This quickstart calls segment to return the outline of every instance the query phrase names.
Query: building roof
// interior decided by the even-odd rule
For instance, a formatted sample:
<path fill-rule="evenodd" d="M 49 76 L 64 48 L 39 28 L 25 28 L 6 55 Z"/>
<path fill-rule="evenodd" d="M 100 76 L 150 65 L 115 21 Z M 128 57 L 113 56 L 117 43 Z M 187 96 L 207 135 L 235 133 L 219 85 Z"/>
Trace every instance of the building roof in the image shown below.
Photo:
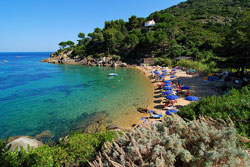
<path fill-rule="evenodd" d="M 175 58 L 177 60 L 181 60 L 194 59 L 191 57 L 183 56 L 180 56 Z"/>
<path fill-rule="evenodd" d="M 145 24 L 146 27 L 150 26 L 154 26 L 156 24 L 154 20 L 149 20 L 151 21 L 146 21 Z"/>

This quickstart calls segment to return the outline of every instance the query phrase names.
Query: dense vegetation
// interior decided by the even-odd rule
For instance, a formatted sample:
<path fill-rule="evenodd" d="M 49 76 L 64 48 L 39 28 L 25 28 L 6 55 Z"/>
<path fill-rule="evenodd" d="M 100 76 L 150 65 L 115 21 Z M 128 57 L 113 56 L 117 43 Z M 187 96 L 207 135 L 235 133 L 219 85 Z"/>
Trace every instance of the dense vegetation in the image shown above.
<path fill-rule="evenodd" d="M 74 133 L 58 141 L 58 143 L 53 146 L 49 146 L 47 145 L 40 147 L 36 149 L 29 149 L 28 151 L 21 149 L 20 151 L 16 150 L 15 152 L 10 152 L 8 147 L 6 147 L 6 142 L 0 140 L 0 167 L 19 167 L 23 166 L 28 167 L 35 166 L 39 167 L 44 166 L 84 166 L 87 162 L 92 160 L 100 150 L 106 142 L 110 142 L 117 137 L 116 132 L 112 131 L 106 131 L 104 132 L 100 132 L 92 134 L 88 134 Z"/>
<path fill-rule="evenodd" d="M 117 139 L 114 143 L 110 144 L 99 154 L 94 162 L 91 162 L 91 167 L 111 167 L 109 166 L 124 167 L 140 166 L 149 167 L 212 167 L 216 166 L 231 167 L 242 167 L 249 166 L 250 163 L 249 158 L 243 150 L 237 147 L 237 137 L 235 129 L 227 126 L 223 123 L 218 122 L 208 119 L 201 118 L 197 120 L 187 122 L 177 116 L 171 116 L 165 117 L 165 121 L 146 125 L 141 128 L 125 134 Z"/>
<path fill-rule="evenodd" d="M 229 92 L 229 94 L 222 96 L 214 96 L 200 99 L 198 102 L 194 102 L 187 106 L 183 107 L 179 113 L 180 116 L 184 118 L 191 119 L 198 118 L 200 115 L 205 116 L 211 117 L 214 119 L 219 119 L 223 120 L 229 124 L 231 119 L 234 123 L 235 127 L 240 135 L 250 138 L 250 99 L 250 88 L 246 87 L 244 87 L 240 90 L 238 90 L 234 89 Z"/>
<path fill-rule="evenodd" d="M 122 20 L 106 21 L 103 29 L 99 28 L 95 28 L 94 32 L 90 33 L 86 36 L 83 32 L 78 35 L 80 39 L 76 45 L 71 41 L 58 43 L 61 47 L 59 52 L 67 46 L 67 50 L 73 50 L 72 56 L 82 57 L 98 57 L 110 55 L 119 55 L 123 61 L 137 63 L 140 58 L 145 57 L 153 57 L 165 59 L 172 59 L 178 56 L 190 56 L 204 64 L 209 64 L 208 67 L 213 67 L 217 64 L 221 67 L 229 67 L 238 69 L 242 71 L 248 66 L 250 46 L 249 43 L 250 32 L 249 28 L 250 22 L 250 14 L 245 11 L 249 11 L 250 3 L 248 0 L 189 0 L 167 9 L 150 14 L 147 18 L 132 16 L 126 21 Z M 149 29 L 144 26 L 145 21 L 151 20 L 152 18 L 157 24 Z M 225 60 L 229 63 L 224 63 Z"/>

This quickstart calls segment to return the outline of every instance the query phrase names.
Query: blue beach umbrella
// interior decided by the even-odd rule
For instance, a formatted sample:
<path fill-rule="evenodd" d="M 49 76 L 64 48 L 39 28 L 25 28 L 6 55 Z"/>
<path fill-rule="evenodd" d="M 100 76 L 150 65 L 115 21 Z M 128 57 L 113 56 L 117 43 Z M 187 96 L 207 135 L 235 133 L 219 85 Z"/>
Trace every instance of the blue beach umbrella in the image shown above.
<path fill-rule="evenodd" d="M 165 86 L 171 86 L 171 83 L 167 83 L 165 84 L 163 85 Z"/>
<path fill-rule="evenodd" d="M 165 95 L 173 94 L 173 91 L 171 90 L 169 91 L 164 92 Z"/>
<path fill-rule="evenodd" d="M 157 76 L 160 78 L 166 77 L 163 75 L 159 75 L 161 76 Z"/>
<path fill-rule="evenodd" d="M 191 88 L 187 86 L 183 86 L 184 87 L 180 87 L 182 88 L 180 89 L 187 90 Z"/>
<path fill-rule="evenodd" d="M 168 70 L 162 70 L 162 72 L 166 72 Z"/>
<path fill-rule="evenodd" d="M 171 113 L 177 114 L 176 113 L 179 111 L 175 110 L 167 110 L 166 113 L 167 115 L 171 115 Z"/>
<path fill-rule="evenodd" d="M 172 90 L 174 88 L 170 87 L 164 87 L 163 90 Z"/>
<path fill-rule="evenodd" d="M 177 76 L 172 76 L 169 78 L 175 78 Z"/>
<path fill-rule="evenodd" d="M 159 75 L 160 73 L 158 71 L 154 71 L 155 74 Z"/>
<path fill-rule="evenodd" d="M 172 69 L 172 71 L 176 71 L 176 69 Z"/>
<path fill-rule="evenodd" d="M 189 96 L 185 98 L 186 100 L 191 101 L 195 101 L 199 100 L 199 98 L 195 96 Z"/>
<path fill-rule="evenodd" d="M 176 95 L 170 95 L 166 96 L 166 99 L 171 100 L 172 100 L 178 99 L 178 96 Z"/>
<path fill-rule="evenodd" d="M 171 83 L 173 81 L 167 80 L 165 81 L 163 82 L 165 83 Z"/>

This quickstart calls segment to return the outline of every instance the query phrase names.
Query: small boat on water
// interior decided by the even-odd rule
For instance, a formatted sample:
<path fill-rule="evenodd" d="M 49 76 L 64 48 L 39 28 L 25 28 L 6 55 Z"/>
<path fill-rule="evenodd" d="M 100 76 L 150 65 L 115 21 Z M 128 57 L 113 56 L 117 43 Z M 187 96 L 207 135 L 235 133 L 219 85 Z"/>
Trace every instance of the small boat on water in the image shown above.
<path fill-rule="evenodd" d="M 109 73 L 109 76 L 118 76 L 118 74 L 116 73 Z"/>
<path fill-rule="evenodd" d="M 6 60 L 2 60 L 2 62 L 9 62 Z"/>

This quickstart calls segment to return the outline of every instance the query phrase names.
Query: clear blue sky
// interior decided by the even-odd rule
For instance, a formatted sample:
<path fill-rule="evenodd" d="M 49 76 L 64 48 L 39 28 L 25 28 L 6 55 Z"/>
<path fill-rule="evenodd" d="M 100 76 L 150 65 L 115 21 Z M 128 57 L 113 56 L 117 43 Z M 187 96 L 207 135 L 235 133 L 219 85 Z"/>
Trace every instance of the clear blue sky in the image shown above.
<path fill-rule="evenodd" d="M 164 9 L 186 0 L 0 0 L 0 52 L 13 51 L 54 51 L 58 49 L 58 42 L 70 40 L 76 41 L 78 33 L 82 32 L 86 34 L 93 31 L 95 27 L 103 28 L 105 21 L 120 19 L 127 21 L 131 15 L 135 15 L 139 17 L 147 17 L 150 13 Z"/>

